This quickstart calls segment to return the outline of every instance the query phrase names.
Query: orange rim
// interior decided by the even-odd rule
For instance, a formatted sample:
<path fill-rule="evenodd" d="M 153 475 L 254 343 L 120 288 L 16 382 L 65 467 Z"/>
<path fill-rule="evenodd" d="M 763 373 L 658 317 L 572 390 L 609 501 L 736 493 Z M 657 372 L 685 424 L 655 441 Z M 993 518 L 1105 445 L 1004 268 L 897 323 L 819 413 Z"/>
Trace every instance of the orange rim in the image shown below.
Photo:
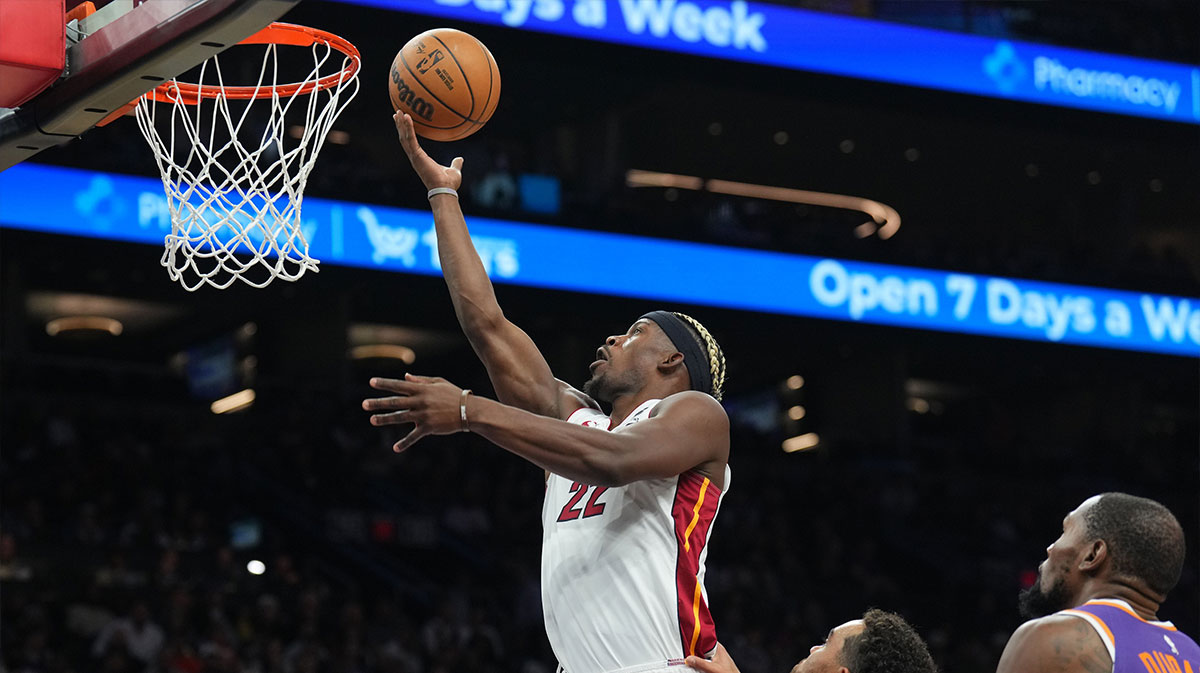
<path fill-rule="evenodd" d="M 361 60 L 359 52 L 352 43 L 327 31 L 294 24 L 275 22 L 238 43 L 242 45 L 269 44 L 309 47 L 319 42 L 328 45 L 351 58 L 350 64 L 338 72 L 309 82 L 277 85 L 249 86 L 220 86 L 175 82 L 164 83 L 144 95 L 157 102 L 197 105 L 202 98 L 250 99 L 269 98 L 277 93 L 281 98 L 309 94 L 316 91 L 332 88 L 355 76 L 359 69 Z"/>

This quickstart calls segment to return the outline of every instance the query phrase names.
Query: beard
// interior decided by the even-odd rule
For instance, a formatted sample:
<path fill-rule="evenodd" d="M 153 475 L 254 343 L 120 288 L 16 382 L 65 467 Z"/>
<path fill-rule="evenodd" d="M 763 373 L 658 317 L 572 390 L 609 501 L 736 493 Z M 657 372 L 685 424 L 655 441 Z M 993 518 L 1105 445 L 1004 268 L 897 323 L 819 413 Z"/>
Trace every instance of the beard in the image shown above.
<path fill-rule="evenodd" d="M 627 370 L 614 376 L 609 373 L 610 366 L 602 366 L 583 386 L 583 392 L 597 401 L 610 404 L 620 395 L 635 391 L 641 387 L 643 380 L 635 371 Z"/>
<path fill-rule="evenodd" d="M 608 393 L 602 377 L 591 376 L 583 385 L 583 392 L 595 400 L 606 403 L 611 403 L 611 397 Z"/>
<path fill-rule="evenodd" d="M 1041 572 L 1032 586 L 1020 592 L 1018 604 L 1020 615 L 1025 619 L 1033 619 L 1045 616 L 1070 607 L 1070 594 L 1066 586 L 1065 579 L 1061 577 L 1056 580 L 1048 591 L 1042 591 L 1041 586 Z"/>

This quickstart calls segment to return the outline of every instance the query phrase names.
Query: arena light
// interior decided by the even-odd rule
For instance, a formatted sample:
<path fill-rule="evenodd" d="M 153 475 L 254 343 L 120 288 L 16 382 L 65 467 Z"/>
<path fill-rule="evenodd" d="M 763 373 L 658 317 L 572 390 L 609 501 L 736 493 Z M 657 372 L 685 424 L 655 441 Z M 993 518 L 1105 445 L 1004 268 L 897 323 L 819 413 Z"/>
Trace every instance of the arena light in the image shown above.
<path fill-rule="evenodd" d="M 211 405 L 211 411 L 216 414 L 223 414 L 241 410 L 251 406 L 257 397 L 254 390 L 249 388 L 216 400 Z"/>
<path fill-rule="evenodd" d="M 898 212 L 890 206 L 873 200 L 860 197 L 738 182 L 714 179 L 705 181 L 705 188 L 711 192 L 738 196 L 860 211 L 870 216 L 878 227 L 877 235 L 882 239 L 888 239 L 898 231 L 901 221 Z"/>
<path fill-rule="evenodd" d="M 71 332 L 105 332 L 114 336 L 120 335 L 124 328 L 121 322 L 113 318 L 101 316 L 84 316 L 66 316 L 48 321 L 45 328 L 48 335 L 56 336 Z"/>
<path fill-rule="evenodd" d="M 693 190 L 699 190 L 703 188 L 704 182 L 702 178 L 691 176 L 632 169 L 626 172 L 626 184 L 630 187 L 670 187 Z"/>
<path fill-rule="evenodd" d="M 412 349 L 405 346 L 393 344 L 368 344 L 352 347 L 349 352 L 351 359 L 358 360 L 381 358 L 399 360 L 407 364 L 412 364 L 415 360 L 415 353 Z"/>
<path fill-rule="evenodd" d="M 786 387 L 790 390 L 798 390 L 804 386 L 805 382 L 803 377 L 799 375 L 792 375 L 785 382 Z"/>
<path fill-rule="evenodd" d="M 709 191 L 720 194 L 860 211 L 873 219 L 854 229 L 855 236 L 861 239 L 876 233 L 881 239 L 888 239 L 899 230 L 901 219 L 897 211 L 888 205 L 873 200 L 860 197 L 715 179 L 704 180 L 698 177 L 635 169 L 629 169 L 626 174 L 626 184 L 630 187 L 659 187 Z"/>
<path fill-rule="evenodd" d="M 249 573 L 255 575 L 262 575 L 265 573 L 266 567 L 262 561 L 258 560 L 252 560 L 247 563 L 246 569 Z"/>
<path fill-rule="evenodd" d="M 878 227 L 874 221 L 868 221 L 856 226 L 853 230 L 853 232 L 856 238 L 866 238 L 874 234 L 878 231 Z"/>
<path fill-rule="evenodd" d="M 797 421 L 803 419 L 806 415 L 806 408 L 800 405 L 795 405 L 787 410 L 787 415 L 790 420 Z"/>
<path fill-rule="evenodd" d="M 924 398 L 918 397 L 909 397 L 906 405 L 908 409 L 919 414 L 925 414 L 929 412 L 931 408 L 930 402 Z"/>
<path fill-rule="evenodd" d="M 782 444 L 783 451 L 789 453 L 804 451 L 812 449 L 818 446 L 820 441 L 819 437 L 816 433 L 811 432 L 792 437 L 785 440 Z"/>

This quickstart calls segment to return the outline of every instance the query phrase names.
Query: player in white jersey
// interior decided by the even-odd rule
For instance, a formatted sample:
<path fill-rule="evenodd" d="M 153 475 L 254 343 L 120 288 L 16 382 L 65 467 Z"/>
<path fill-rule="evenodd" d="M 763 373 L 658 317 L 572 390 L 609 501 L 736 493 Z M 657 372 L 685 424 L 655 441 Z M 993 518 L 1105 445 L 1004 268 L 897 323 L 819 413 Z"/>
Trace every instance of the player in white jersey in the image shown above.
<path fill-rule="evenodd" d="M 417 144 L 410 117 L 398 113 L 395 118 L 403 149 L 428 190 L 437 234 L 439 259 L 460 325 L 488 372 L 499 400 L 480 398 L 444 380 L 410 375 L 403 380 L 372 379 L 371 385 L 394 395 L 363 401 L 374 425 L 412 423 L 414 427 L 394 448 L 401 452 L 426 435 L 471 431 L 543 468 L 547 474 L 543 518 L 542 588 L 547 634 L 562 669 L 570 673 L 644 672 L 680 668 L 688 655 L 712 655 L 717 641 L 703 585 L 709 533 L 728 483 L 729 422 L 719 401 L 726 373 L 723 352 L 701 323 L 682 314 L 656 310 L 639 318 L 624 334 L 607 337 L 590 368 L 591 376 L 581 391 L 556 378 L 531 338 L 504 317 L 470 236 L 455 192 L 461 183 L 461 157 L 442 167 L 430 158 Z"/>

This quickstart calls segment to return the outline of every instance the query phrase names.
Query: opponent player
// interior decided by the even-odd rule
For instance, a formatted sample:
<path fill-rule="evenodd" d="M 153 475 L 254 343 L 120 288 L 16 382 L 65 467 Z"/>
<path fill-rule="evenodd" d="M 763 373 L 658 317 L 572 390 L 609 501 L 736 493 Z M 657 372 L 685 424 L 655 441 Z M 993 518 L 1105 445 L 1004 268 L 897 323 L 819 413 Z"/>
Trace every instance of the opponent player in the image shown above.
<path fill-rule="evenodd" d="M 936 667 L 923 640 L 903 618 L 894 613 L 873 609 L 866 612 L 861 619 L 853 620 L 832 629 L 827 636 L 825 642 L 810 649 L 810 655 L 794 666 L 791 673 L 936 673 Z M 711 661 L 690 655 L 685 662 L 689 667 L 707 673 L 740 673 L 723 646 L 719 645 Z"/>
<path fill-rule="evenodd" d="M 1180 577 L 1186 553 L 1182 527 L 1168 509 L 1155 501 L 1122 493 L 1107 493 L 1089 498 L 1064 519 L 1062 535 L 1047 548 L 1047 559 L 1040 565 L 1037 582 L 1021 594 L 1021 615 L 1032 619 L 1017 629 L 1007 644 L 998 666 L 998 673 L 1200 673 L 1200 646 L 1169 623 L 1155 620 L 1158 608 Z"/>
<path fill-rule="evenodd" d="M 462 158 L 455 158 L 448 167 L 437 164 L 418 146 L 410 116 L 398 113 L 395 119 L 404 151 L 430 194 L 442 269 L 460 325 L 488 371 L 499 401 L 477 397 L 443 380 L 409 375 L 404 380 L 372 379 L 371 386 L 396 395 L 363 401 L 375 425 L 411 423 L 415 426 L 394 448 L 401 452 L 426 435 L 471 430 L 547 471 L 543 515 L 542 591 L 547 635 L 561 666 L 568 673 L 636 672 L 682 667 L 686 655 L 713 653 L 717 640 L 703 584 L 709 532 L 728 482 L 729 423 L 719 399 L 725 375 L 724 355 L 702 324 L 682 314 L 656 310 L 640 318 L 623 334 L 608 337 L 598 350 L 582 392 L 557 379 L 529 336 L 505 318 L 470 238 L 455 191 L 461 184 Z M 597 401 L 611 405 L 611 414 L 605 416 Z"/>

